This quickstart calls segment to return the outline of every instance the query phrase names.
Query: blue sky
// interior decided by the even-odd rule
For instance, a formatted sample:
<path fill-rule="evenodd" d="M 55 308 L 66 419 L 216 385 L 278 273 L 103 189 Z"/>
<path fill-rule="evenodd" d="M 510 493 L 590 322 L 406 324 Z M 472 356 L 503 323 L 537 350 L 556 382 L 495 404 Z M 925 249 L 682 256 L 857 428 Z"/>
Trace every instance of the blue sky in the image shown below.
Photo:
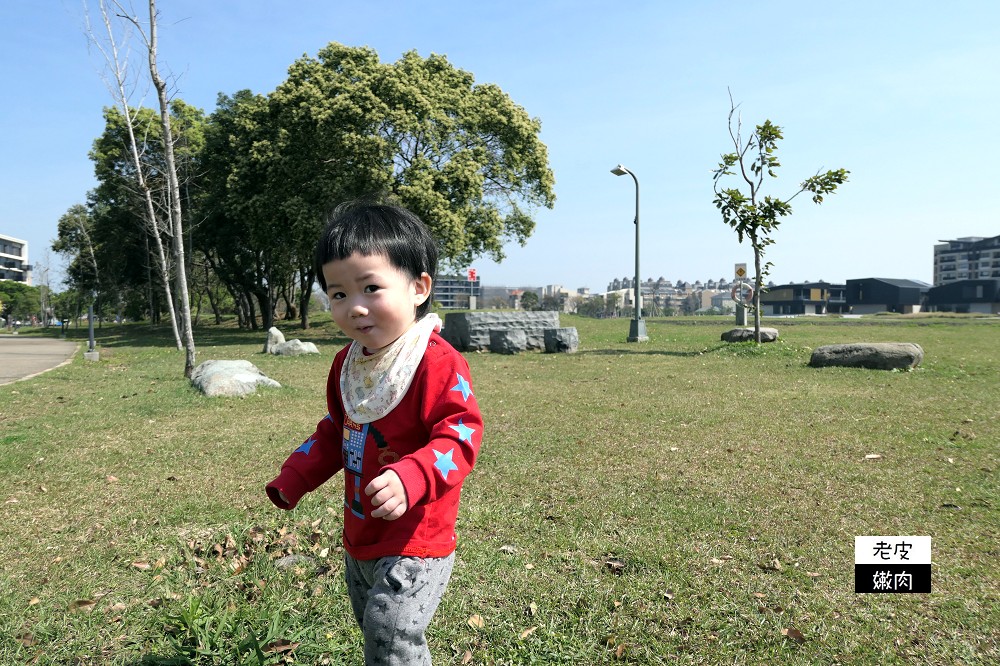
<path fill-rule="evenodd" d="M 752 262 L 752 249 L 739 243 L 713 206 L 711 173 L 721 153 L 731 150 L 726 126 L 730 88 L 748 127 L 768 119 L 784 128 L 779 178 L 769 182 L 769 193 L 784 197 L 818 169 L 849 168 L 851 180 L 819 207 L 800 196 L 768 251 L 775 282 L 881 277 L 932 280 L 932 247 L 939 239 L 1000 235 L 997 110 L 1000 106 L 1000 4 L 992 0 L 965 1 L 715 2 L 462 1 L 316 0 L 160 0 L 161 68 L 172 76 L 176 96 L 210 113 L 220 92 L 272 92 L 294 60 L 332 41 L 375 48 L 383 61 L 394 61 L 406 50 L 447 55 L 452 64 L 500 87 L 540 121 L 556 180 L 556 207 L 537 211 L 537 229 L 525 247 L 511 245 L 502 264 L 483 259 L 474 264 L 485 284 L 605 288 L 612 279 L 634 274 L 634 188 L 631 179 L 609 173 L 620 162 L 637 174 L 641 188 L 641 277 L 693 280 L 731 278 L 735 262 Z M 96 185 L 87 152 L 102 129 L 101 109 L 113 102 L 101 79 L 102 59 L 87 49 L 81 0 L 0 3 L 0 233 L 29 240 L 32 262 L 43 260 L 60 216 Z"/>

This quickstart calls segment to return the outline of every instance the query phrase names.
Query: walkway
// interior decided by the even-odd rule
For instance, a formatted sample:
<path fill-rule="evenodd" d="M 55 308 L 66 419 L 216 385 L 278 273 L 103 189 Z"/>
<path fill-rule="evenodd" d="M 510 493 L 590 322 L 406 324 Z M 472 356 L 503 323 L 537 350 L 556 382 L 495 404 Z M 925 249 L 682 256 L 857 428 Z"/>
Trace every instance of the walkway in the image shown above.
<path fill-rule="evenodd" d="M 6 384 L 32 377 L 69 362 L 78 348 L 77 342 L 54 338 L 41 338 L 16 335 L 0 335 L 0 385 Z"/>

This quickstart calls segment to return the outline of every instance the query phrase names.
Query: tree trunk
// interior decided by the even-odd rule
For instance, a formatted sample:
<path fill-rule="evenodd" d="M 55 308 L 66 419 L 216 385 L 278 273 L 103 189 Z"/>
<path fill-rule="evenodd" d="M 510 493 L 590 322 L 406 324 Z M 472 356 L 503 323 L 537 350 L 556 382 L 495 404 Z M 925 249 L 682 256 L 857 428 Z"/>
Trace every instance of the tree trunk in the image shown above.
<path fill-rule="evenodd" d="M 310 324 L 309 319 L 309 308 L 311 300 L 312 288 L 315 276 L 312 269 L 305 270 L 300 269 L 299 273 L 300 281 L 299 309 L 301 325 L 304 330 L 309 329 Z"/>
<path fill-rule="evenodd" d="M 754 242 L 755 280 L 755 288 L 753 300 L 754 310 L 754 338 L 757 345 L 761 344 L 760 302 L 762 282 L 763 278 L 761 270 L 761 252 L 756 243 L 756 238 Z"/>
<path fill-rule="evenodd" d="M 160 77 L 157 66 L 157 14 L 154 0 L 149 0 L 149 21 L 148 61 L 151 79 L 157 92 L 162 126 L 169 191 L 171 227 L 173 240 L 172 247 L 176 265 L 175 287 L 180 301 L 180 313 L 184 347 L 186 352 L 184 373 L 189 379 L 195 366 L 196 351 L 193 336 L 190 303 L 186 273 L 185 251 L 180 188 L 176 166 L 165 81 Z"/>

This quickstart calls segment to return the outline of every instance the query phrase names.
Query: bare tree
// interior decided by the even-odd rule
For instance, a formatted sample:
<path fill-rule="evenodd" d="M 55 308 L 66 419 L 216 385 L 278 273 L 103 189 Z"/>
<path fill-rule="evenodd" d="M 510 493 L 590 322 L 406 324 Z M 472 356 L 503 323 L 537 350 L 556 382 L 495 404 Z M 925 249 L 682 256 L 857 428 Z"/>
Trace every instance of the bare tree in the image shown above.
<path fill-rule="evenodd" d="M 91 41 L 104 57 L 111 78 L 106 80 L 109 90 L 124 118 L 129 141 L 126 147 L 135 170 L 136 185 L 144 204 L 144 222 L 148 235 L 153 241 L 158 272 L 161 279 L 177 350 L 183 350 L 170 283 L 170 267 L 162 239 L 164 229 L 157 212 L 152 189 L 146 177 L 146 167 L 139 151 L 135 128 L 136 124 L 130 100 L 132 87 L 128 70 L 129 58 L 121 53 L 107 3 L 100 0 L 99 6 L 107 37 L 99 40 L 88 24 L 88 35 Z M 120 9 L 119 3 L 115 2 L 115 7 Z M 127 45 L 128 37 L 127 33 L 124 40 Z"/>

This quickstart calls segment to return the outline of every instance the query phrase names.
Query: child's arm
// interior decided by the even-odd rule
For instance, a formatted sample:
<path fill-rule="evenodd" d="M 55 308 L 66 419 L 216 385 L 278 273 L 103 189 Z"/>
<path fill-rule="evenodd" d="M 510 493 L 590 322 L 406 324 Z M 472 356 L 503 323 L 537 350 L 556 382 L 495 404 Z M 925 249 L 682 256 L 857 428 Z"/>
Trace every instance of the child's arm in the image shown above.
<path fill-rule="evenodd" d="M 369 495 L 382 499 L 382 507 L 386 508 L 385 518 L 398 513 L 397 518 L 410 507 L 435 500 L 459 486 L 474 466 L 483 437 L 483 421 L 472 389 L 468 365 L 460 354 L 453 352 L 431 359 L 425 358 L 409 390 L 421 390 L 420 414 L 429 429 L 429 440 L 426 445 L 383 469 L 382 474 L 371 483 L 365 491 L 374 490 Z M 398 503 L 391 507 L 393 500 L 400 501 L 397 493 L 392 491 L 391 498 L 379 498 L 385 490 L 372 487 L 382 478 L 395 475 L 405 491 L 402 498 L 403 506 L 400 512 Z M 382 488 L 393 488 L 392 479 L 385 479 Z"/>
<path fill-rule="evenodd" d="M 336 423 L 333 416 L 327 415 L 318 425 L 316 431 L 292 453 L 283 465 L 277 478 L 266 486 L 267 495 L 275 505 L 283 509 L 292 509 L 305 494 L 314 490 L 330 478 L 343 467 L 341 441 L 340 437 L 342 426 Z"/>

